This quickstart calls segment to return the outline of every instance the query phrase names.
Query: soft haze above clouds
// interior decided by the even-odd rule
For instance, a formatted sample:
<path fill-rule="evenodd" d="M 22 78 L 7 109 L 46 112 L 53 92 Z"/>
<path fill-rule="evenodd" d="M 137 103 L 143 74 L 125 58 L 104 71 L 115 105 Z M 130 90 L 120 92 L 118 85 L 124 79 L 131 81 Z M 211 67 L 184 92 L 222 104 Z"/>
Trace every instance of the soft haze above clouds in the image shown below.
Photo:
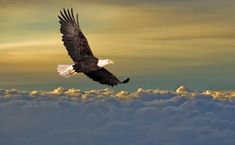
<path fill-rule="evenodd" d="M 113 66 L 107 67 L 114 73 L 123 77 L 130 76 L 134 82 L 130 86 L 140 84 L 133 89 L 140 87 L 149 88 L 149 86 L 155 86 L 152 88 L 166 88 L 171 89 L 176 87 L 180 84 L 186 84 L 194 88 L 201 89 L 205 88 L 218 89 L 234 89 L 235 81 L 234 77 L 235 69 L 234 65 L 235 59 L 233 55 L 234 53 L 235 20 L 233 15 L 235 3 L 233 0 L 150 0 L 143 1 L 139 0 L 130 0 L 126 1 L 122 0 L 78 0 L 60 1 L 50 0 L 46 1 L 26 0 L 20 1 L 12 0 L 8 1 L 4 0 L 0 2 L 0 15 L 1 19 L 0 26 L 0 65 L 1 69 L 0 76 L 0 87 L 9 88 L 15 87 L 24 90 L 32 86 L 43 86 L 43 84 L 52 84 L 50 88 L 58 87 L 65 82 L 70 85 L 74 80 L 65 81 L 57 75 L 55 69 L 57 64 L 66 63 L 72 63 L 60 39 L 59 26 L 57 15 L 62 8 L 68 8 L 73 7 L 75 11 L 79 13 L 80 24 L 82 29 L 89 41 L 91 48 L 98 57 L 112 59 L 116 62 Z M 78 83 L 88 80 L 82 78 Z M 94 84 L 94 88 L 100 85 Z"/>
<path fill-rule="evenodd" d="M 0 144 L 7 145 L 17 145 L 21 144 L 28 145 L 66 145 L 64 144 L 75 145 L 79 144 L 86 145 L 121 145 L 119 144 L 143 145 L 207 145 L 211 144 L 216 145 L 234 145 L 235 141 L 234 137 L 235 133 L 235 91 L 231 92 L 212 91 L 208 90 L 203 92 L 193 91 L 183 86 L 175 91 L 152 89 L 147 90 L 139 88 L 138 90 L 133 92 L 119 91 L 108 89 L 82 91 L 78 89 L 70 89 L 58 88 L 51 91 L 43 91 L 21 92 L 14 90 L 0 90 Z"/>

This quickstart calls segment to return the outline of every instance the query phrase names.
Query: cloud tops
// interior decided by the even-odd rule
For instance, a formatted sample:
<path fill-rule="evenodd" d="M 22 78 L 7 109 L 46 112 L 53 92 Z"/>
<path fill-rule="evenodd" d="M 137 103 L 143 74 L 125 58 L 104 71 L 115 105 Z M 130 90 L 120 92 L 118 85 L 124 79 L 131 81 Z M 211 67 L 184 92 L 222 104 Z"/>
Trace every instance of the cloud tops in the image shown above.
<path fill-rule="evenodd" d="M 139 89 L 135 92 L 119 91 L 109 89 L 82 91 L 78 89 L 68 89 L 60 88 L 50 91 L 19 92 L 15 90 L 0 90 L 0 144 L 9 145 L 16 145 L 20 144 L 29 145 L 33 144 L 36 145 L 63 145 L 67 144 L 72 145 L 118 145 L 122 144 L 141 145 L 199 145 L 197 144 L 206 145 L 210 144 L 217 145 L 233 145 L 235 142 L 234 135 L 235 137 L 235 100 L 235 92 L 202 91 L 204 92 L 193 91 L 184 87 L 180 87 L 177 91 L 157 90 L 159 89 L 151 90 Z"/>

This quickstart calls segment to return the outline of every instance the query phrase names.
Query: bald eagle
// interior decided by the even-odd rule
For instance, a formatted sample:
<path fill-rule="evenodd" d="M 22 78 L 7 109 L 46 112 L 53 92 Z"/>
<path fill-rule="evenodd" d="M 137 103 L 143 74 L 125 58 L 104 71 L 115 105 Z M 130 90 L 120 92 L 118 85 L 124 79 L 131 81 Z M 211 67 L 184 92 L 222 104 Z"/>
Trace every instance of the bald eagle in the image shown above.
<path fill-rule="evenodd" d="M 114 63 L 112 60 L 108 59 L 99 59 L 93 54 L 86 38 L 82 32 L 80 28 L 78 18 L 78 14 L 76 14 L 76 19 L 75 19 L 73 11 L 73 9 L 69 10 L 68 8 L 67 10 L 63 9 L 63 11 L 60 11 L 60 15 L 58 15 L 60 24 L 60 32 L 63 34 L 62 39 L 67 50 L 70 56 L 74 63 L 73 65 L 58 65 L 57 70 L 58 73 L 62 76 L 67 78 L 77 73 L 83 73 L 87 76 L 93 80 L 105 85 L 114 86 L 120 84 L 128 83 L 129 82 L 129 78 L 123 81 L 120 81 L 119 79 L 106 69 L 103 67 L 106 65 Z"/>

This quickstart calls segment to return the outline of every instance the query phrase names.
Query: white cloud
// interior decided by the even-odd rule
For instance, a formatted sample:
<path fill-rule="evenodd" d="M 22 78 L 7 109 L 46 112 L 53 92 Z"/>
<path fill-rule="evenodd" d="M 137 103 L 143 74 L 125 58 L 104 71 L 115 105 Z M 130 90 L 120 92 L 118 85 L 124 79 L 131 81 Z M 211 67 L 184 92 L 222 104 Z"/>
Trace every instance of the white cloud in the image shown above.
<path fill-rule="evenodd" d="M 210 144 L 217 145 L 231 145 L 235 144 L 235 116 L 235 92 L 209 91 L 209 90 L 202 92 L 193 91 L 185 87 L 181 87 L 178 91 L 171 91 L 154 89 L 152 90 L 139 89 L 135 92 L 117 91 L 109 89 L 82 91 L 78 89 L 68 89 L 60 88 L 50 91 L 43 91 L 21 92 L 14 90 L 0 90 L 0 144 L 7 145 L 14 145 L 18 144 L 31 145 L 63 145 L 67 144 L 72 145 L 112 145 L 128 144 L 135 145 L 206 145 Z"/>

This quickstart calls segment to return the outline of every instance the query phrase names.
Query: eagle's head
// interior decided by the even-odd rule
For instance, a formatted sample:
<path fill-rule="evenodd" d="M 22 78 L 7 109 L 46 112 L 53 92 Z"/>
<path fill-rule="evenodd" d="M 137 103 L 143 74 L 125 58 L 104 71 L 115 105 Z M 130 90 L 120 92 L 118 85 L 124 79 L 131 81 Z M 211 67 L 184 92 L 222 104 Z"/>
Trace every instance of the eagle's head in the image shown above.
<path fill-rule="evenodd" d="M 100 67 L 104 67 L 105 65 L 112 64 L 115 62 L 109 59 L 103 59 L 105 60 L 99 59 L 97 65 Z"/>

